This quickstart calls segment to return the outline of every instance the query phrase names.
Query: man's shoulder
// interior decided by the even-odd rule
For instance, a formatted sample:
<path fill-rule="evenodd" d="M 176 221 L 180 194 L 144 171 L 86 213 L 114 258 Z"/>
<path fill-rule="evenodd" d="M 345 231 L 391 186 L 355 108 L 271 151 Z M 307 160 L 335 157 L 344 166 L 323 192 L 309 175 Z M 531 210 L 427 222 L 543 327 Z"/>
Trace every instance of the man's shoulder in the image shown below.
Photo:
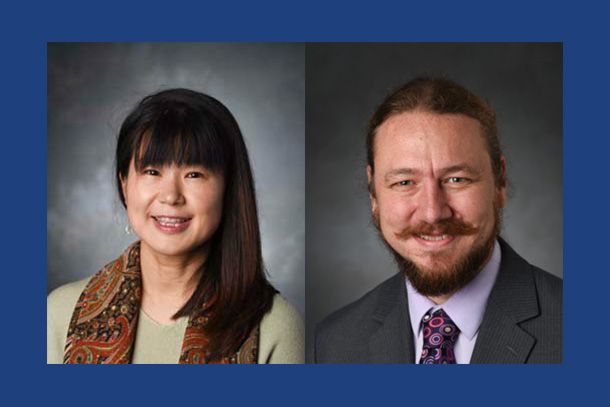
<path fill-rule="evenodd" d="M 506 268 L 512 271 L 509 273 L 514 273 L 516 269 L 520 270 L 520 273 L 529 273 L 528 270 L 531 270 L 531 275 L 539 296 L 545 296 L 561 300 L 563 289 L 563 280 L 555 275 L 536 266 L 530 263 L 518 254 L 514 250 L 507 242 L 500 240 L 503 252 L 503 261 Z"/>
<path fill-rule="evenodd" d="M 371 318 L 379 305 L 380 299 L 384 292 L 395 287 L 399 280 L 403 280 L 401 275 L 396 275 L 389 278 L 368 292 L 359 299 L 334 312 L 325 318 L 318 326 L 319 333 L 332 329 L 335 327 L 342 328 L 348 327 L 354 325 L 359 327 L 363 319 Z"/>
<path fill-rule="evenodd" d="M 502 269 L 490 298 L 490 303 L 500 308 L 507 321 L 514 321 L 518 332 L 527 334 L 532 342 L 532 347 L 528 351 L 528 355 L 525 363 L 562 363 L 563 343 L 563 306 L 562 302 L 563 290 L 563 283 L 562 279 L 530 263 L 517 254 L 511 247 L 504 243 L 502 249 L 503 262 Z M 494 320 L 487 320 L 487 328 L 497 323 L 497 314 Z M 481 333 L 485 328 L 481 326 Z"/>
<path fill-rule="evenodd" d="M 558 314 L 561 316 L 562 312 L 563 288 L 563 280 L 560 278 L 544 270 L 532 265 L 532 268 L 537 291 L 539 304 L 543 311 L 550 309 L 556 309 Z"/>
<path fill-rule="evenodd" d="M 537 287 L 539 288 L 539 291 L 548 292 L 558 294 L 562 294 L 563 284 L 563 279 L 540 268 L 536 266 L 532 265 L 532 268 Z"/>
<path fill-rule="evenodd" d="M 520 326 L 523 330 L 536 339 L 536 343 L 529 356 L 527 363 L 563 363 L 563 280 L 556 276 L 537 267 L 532 265 L 531 267 L 536 291 L 536 301 L 538 308 L 538 314 L 535 316 L 521 323 Z"/>
<path fill-rule="evenodd" d="M 404 286 L 404 279 L 398 274 L 386 280 L 357 300 L 327 316 L 316 328 L 315 348 L 317 363 L 345 363 L 357 361 L 366 351 L 368 344 L 367 340 L 379 325 L 375 320 L 375 316 L 390 302 L 394 302 L 392 298 L 399 287 Z"/>

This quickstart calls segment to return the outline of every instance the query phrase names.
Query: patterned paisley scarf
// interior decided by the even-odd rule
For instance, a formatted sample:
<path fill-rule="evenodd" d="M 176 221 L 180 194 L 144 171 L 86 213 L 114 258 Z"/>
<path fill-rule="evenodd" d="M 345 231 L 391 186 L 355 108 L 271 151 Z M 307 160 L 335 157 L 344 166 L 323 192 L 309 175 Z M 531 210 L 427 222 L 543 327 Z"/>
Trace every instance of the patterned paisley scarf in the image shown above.
<path fill-rule="evenodd" d="M 64 356 L 64 364 L 126 364 L 131 363 L 138 319 L 142 289 L 142 280 L 140 268 L 140 243 L 138 242 L 129 247 L 119 258 L 107 265 L 92 277 L 79 298 L 70 322 Z M 205 349 L 208 342 L 203 329 L 210 314 L 200 313 L 189 317 L 179 361 L 180 364 L 194 364 L 213 363 L 218 364 L 241 363 L 257 363 L 258 349 L 258 327 L 252 331 L 239 350 L 230 355 L 219 360 L 209 361 Z"/>

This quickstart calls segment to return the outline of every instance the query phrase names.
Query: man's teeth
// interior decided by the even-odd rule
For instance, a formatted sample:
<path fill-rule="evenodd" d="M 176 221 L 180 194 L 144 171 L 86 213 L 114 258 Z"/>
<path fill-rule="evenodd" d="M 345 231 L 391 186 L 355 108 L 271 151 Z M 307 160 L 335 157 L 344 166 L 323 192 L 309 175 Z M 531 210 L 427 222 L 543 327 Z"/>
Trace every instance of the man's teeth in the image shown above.
<path fill-rule="evenodd" d="M 425 240 L 434 241 L 439 241 L 447 238 L 450 236 L 447 234 L 443 234 L 445 235 L 435 236 L 419 235 L 417 236 Z"/>
<path fill-rule="evenodd" d="M 174 226 L 180 223 L 184 223 L 189 219 L 179 218 L 172 218 L 160 217 L 156 217 L 157 221 L 161 224 L 165 226 Z"/>

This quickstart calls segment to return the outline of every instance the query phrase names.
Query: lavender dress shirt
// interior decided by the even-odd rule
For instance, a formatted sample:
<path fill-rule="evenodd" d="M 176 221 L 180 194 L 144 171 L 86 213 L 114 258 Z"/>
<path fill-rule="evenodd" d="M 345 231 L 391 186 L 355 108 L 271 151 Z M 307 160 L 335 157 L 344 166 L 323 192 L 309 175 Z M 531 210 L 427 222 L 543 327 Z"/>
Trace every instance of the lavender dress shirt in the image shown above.
<path fill-rule="evenodd" d="M 424 315 L 429 311 L 433 312 L 441 308 L 445 311 L 461 331 L 454 345 L 454 352 L 457 364 L 468 364 L 471 358 L 490 293 L 494 285 L 500 269 L 501 255 L 501 247 L 496 239 L 491 257 L 478 275 L 467 285 L 450 297 L 445 303 L 438 305 L 416 291 L 406 278 L 409 310 L 415 347 L 415 362 L 419 363 L 423 347 L 423 338 L 421 326 L 421 321 Z"/>

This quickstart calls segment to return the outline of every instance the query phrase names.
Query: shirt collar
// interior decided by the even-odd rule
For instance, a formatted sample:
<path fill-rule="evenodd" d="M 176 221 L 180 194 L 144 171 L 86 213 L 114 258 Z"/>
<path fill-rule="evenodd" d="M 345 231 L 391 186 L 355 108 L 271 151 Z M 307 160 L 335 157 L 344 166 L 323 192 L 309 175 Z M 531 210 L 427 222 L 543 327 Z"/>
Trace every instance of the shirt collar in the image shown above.
<path fill-rule="evenodd" d="M 499 272 L 501 259 L 501 248 L 496 239 L 492 255 L 483 268 L 471 282 L 450 297 L 445 303 L 438 305 L 416 291 L 407 278 L 405 279 L 408 298 L 409 312 L 413 331 L 418 338 L 420 334 L 420 323 L 424 315 L 430 310 L 435 311 L 441 308 L 447 313 L 460 330 L 468 339 L 472 339 L 477 332 L 482 321 L 488 298 L 495 283 L 496 278 Z"/>

